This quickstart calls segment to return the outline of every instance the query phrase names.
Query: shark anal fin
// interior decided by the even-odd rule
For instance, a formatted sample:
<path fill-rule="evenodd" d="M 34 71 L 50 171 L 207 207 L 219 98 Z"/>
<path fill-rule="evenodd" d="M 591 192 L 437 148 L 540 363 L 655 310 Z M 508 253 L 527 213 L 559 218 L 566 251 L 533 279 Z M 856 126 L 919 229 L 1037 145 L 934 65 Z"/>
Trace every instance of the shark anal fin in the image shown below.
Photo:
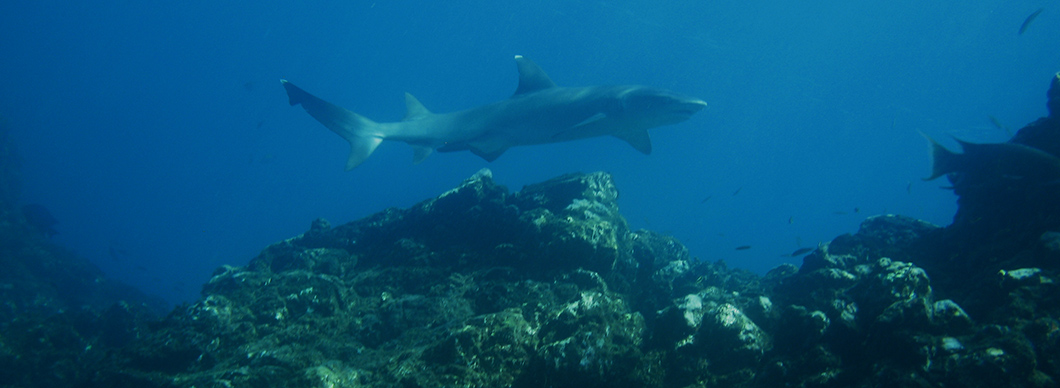
<path fill-rule="evenodd" d="M 402 121 L 407 121 L 417 119 L 432 113 L 417 99 L 409 93 L 405 93 L 405 96 L 407 111 L 406 115 Z"/>
<path fill-rule="evenodd" d="M 556 87 L 556 85 L 544 71 L 534 62 L 518 54 L 515 58 L 519 73 L 519 84 L 514 95 L 518 95 L 535 92 L 541 90 Z"/>
<path fill-rule="evenodd" d="M 613 136 L 625 141 L 642 153 L 647 154 L 651 154 L 652 148 L 650 138 L 646 130 L 636 130 L 634 131 L 626 131 L 613 134 Z"/>

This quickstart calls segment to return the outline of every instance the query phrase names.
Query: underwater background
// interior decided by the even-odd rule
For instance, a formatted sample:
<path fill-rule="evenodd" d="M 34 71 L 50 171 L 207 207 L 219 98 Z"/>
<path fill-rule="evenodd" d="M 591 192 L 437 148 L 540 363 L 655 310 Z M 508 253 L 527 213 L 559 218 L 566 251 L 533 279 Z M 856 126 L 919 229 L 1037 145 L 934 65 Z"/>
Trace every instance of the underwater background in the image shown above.
<path fill-rule="evenodd" d="M 1028 122 L 1045 115 L 1043 84 L 1060 68 L 1060 12 L 1042 1 L 902 2 L 649 2 L 645 1 L 279 2 L 7 2 L 0 6 L 0 73 L 6 77 L 0 110 L 21 158 L 22 203 L 42 205 L 58 220 L 51 240 L 94 262 L 108 276 L 175 303 L 194 301 L 211 273 L 222 264 L 244 265 L 267 244 L 302 233 L 319 216 L 339 225 L 391 207 L 405 207 L 443 193 L 484 167 L 492 169 L 496 182 L 514 189 L 568 172 L 608 171 L 621 192 L 621 211 L 633 229 L 644 228 L 677 237 L 695 257 L 761 273 L 785 262 L 800 264 L 801 258 L 781 256 L 852 231 L 869 215 L 896 213 L 947 226 L 954 215 L 956 198 L 943 180 L 921 182 L 931 172 L 928 147 L 919 130 L 956 149 L 948 134 L 971 142 L 1000 142 Z M 394 121 L 404 116 L 403 92 L 410 92 L 434 112 L 455 111 L 507 98 L 516 87 L 515 54 L 534 59 L 559 85 L 645 84 L 704 99 L 710 106 L 684 123 L 650 130 L 655 150 L 646 156 L 613 137 L 511 149 L 491 164 L 469 153 L 438 153 L 414 166 L 408 145 L 387 141 L 357 170 L 343 172 L 348 145 L 288 102 L 278 80 L 285 77 L 321 97 L 377 121 Z M 1046 8 L 1027 25 L 1028 15 Z"/>

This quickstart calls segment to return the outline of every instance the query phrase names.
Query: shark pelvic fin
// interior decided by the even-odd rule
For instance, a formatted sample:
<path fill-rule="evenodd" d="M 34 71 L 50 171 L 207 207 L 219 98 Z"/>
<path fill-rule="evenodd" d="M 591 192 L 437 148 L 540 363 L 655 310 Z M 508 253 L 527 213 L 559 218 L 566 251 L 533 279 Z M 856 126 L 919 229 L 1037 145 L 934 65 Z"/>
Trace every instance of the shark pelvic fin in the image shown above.
<path fill-rule="evenodd" d="M 413 145 L 413 160 L 414 164 L 419 164 L 429 156 L 434 150 L 430 147 L 426 146 L 421 146 Z"/>
<path fill-rule="evenodd" d="M 519 84 L 514 95 L 519 95 L 539 91 L 557 86 L 541 68 L 534 62 L 518 54 L 515 58 L 519 73 Z"/>
<path fill-rule="evenodd" d="M 286 91 L 291 105 L 302 105 L 306 112 L 325 126 L 348 141 L 352 147 L 346 166 L 347 172 L 359 165 L 372 154 L 385 137 L 379 130 L 379 125 L 373 121 L 357 114 L 323 100 L 284 80 L 280 80 Z"/>
<path fill-rule="evenodd" d="M 417 99 L 409 93 L 405 93 L 405 97 L 407 112 L 403 120 L 404 121 L 414 120 L 430 114 L 432 113 Z"/>
<path fill-rule="evenodd" d="M 624 131 L 613 134 L 613 136 L 623 140 L 627 142 L 637 150 L 644 154 L 651 154 L 652 148 L 650 138 L 646 130 L 636 130 L 632 131 Z"/>

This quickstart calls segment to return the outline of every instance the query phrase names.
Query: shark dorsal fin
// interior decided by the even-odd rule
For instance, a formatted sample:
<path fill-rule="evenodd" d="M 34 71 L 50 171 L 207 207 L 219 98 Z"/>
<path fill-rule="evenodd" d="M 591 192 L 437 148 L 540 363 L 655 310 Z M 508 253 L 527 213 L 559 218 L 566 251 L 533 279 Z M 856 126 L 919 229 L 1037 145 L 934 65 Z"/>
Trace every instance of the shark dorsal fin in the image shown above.
<path fill-rule="evenodd" d="M 409 93 L 405 93 L 405 96 L 407 111 L 406 115 L 403 120 L 404 121 L 414 120 L 432 113 L 417 99 Z"/>
<path fill-rule="evenodd" d="M 519 84 L 514 95 L 519 95 L 539 91 L 557 86 L 540 67 L 532 61 L 518 54 L 515 58 L 519 73 Z"/>

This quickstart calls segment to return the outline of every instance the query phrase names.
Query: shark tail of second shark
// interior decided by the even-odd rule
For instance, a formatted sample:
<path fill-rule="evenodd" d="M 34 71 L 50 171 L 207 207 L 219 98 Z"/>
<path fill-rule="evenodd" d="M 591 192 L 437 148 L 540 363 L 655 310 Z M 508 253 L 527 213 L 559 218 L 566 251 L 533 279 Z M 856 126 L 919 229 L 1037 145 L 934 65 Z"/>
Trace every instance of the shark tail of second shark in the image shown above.
<path fill-rule="evenodd" d="M 931 176 L 921 179 L 925 181 L 929 181 L 952 172 L 958 171 L 964 160 L 962 155 L 949 150 L 936 141 L 925 133 L 919 132 L 923 137 L 928 140 L 930 146 L 932 163 L 932 171 Z"/>
<path fill-rule="evenodd" d="M 379 130 L 380 124 L 355 113 L 321 99 L 305 91 L 286 80 L 280 80 L 287 93 L 290 105 L 302 105 L 306 112 L 325 126 L 345 139 L 351 144 L 351 151 L 345 169 L 349 171 L 358 166 L 371 155 L 386 136 Z"/>

